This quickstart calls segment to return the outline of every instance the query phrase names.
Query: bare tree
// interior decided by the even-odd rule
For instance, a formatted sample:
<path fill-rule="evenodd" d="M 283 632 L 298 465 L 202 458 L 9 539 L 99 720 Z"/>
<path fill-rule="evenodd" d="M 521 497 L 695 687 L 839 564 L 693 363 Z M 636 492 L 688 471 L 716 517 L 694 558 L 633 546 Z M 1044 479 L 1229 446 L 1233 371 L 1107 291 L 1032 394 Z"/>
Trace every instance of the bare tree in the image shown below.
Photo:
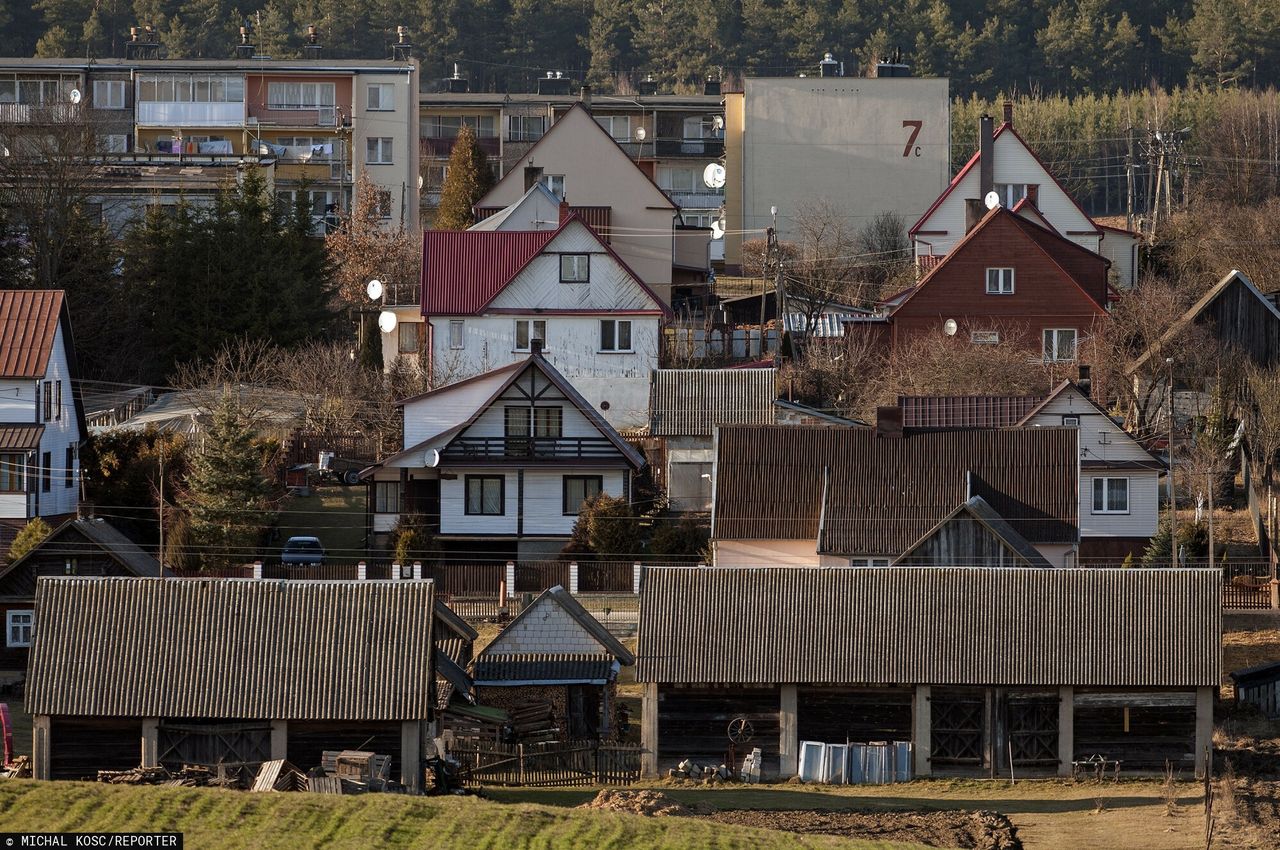
<path fill-rule="evenodd" d="M 823 198 L 801 206 L 792 222 L 798 256 L 793 260 L 781 262 L 788 311 L 800 313 L 804 320 L 806 337 L 812 337 L 821 315 L 834 303 L 853 304 L 863 299 L 859 262 L 862 244 L 859 233 L 852 229 L 847 219 L 835 205 Z"/>
<path fill-rule="evenodd" d="M 421 237 L 419 232 L 401 226 L 391 227 L 385 217 L 387 199 L 363 173 L 356 182 L 352 211 L 342 221 L 337 230 L 327 236 L 325 246 L 334 264 L 339 300 L 343 305 L 356 307 L 368 304 L 366 285 L 375 278 L 382 280 L 387 289 L 388 303 L 416 303 L 421 261 Z"/>
<path fill-rule="evenodd" d="M 1275 488 L 1276 478 L 1276 457 L 1280 450 L 1280 366 L 1264 367 L 1249 363 L 1246 367 L 1241 408 L 1245 427 L 1246 441 L 1253 468 L 1261 472 L 1266 504 L 1266 532 L 1268 554 L 1274 578 L 1276 561 L 1275 538 L 1277 523 L 1277 512 Z"/>

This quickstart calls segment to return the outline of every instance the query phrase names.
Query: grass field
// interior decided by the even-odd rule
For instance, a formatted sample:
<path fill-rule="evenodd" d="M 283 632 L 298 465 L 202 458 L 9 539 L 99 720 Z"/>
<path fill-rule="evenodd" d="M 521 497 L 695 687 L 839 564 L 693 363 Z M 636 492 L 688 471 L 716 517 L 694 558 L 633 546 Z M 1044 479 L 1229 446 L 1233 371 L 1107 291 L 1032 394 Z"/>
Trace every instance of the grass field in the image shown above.
<path fill-rule="evenodd" d="M 411 798 L 388 795 L 340 797 L 295 793 L 254 794 L 211 789 L 110 786 L 83 783 L 14 781 L 0 782 L 0 828 L 6 831 L 182 831 L 186 848 L 362 848 L 430 847 L 434 850 L 514 850 L 544 848 L 559 850 L 687 850 L 692 847 L 728 850 L 922 850 L 920 845 L 850 840 L 819 836 L 805 836 L 729 825 L 691 818 L 649 818 L 633 815 L 577 811 L 531 804 L 505 805 L 473 798 Z"/>

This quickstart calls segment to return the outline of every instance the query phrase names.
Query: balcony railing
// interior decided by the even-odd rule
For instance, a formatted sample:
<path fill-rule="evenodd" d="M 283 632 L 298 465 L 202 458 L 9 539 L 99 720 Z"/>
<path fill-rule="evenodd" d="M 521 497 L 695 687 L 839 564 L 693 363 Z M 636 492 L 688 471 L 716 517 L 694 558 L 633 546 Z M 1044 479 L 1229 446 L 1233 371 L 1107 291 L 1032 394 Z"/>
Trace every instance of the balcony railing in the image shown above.
<path fill-rule="evenodd" d="M 273 104 L 263 108 L 253 107 L 248 119 L 249 123 L 257 123 L 261 125 L 288 127 L 318 127 L 328 129 L 335 129 L 349 123 L 341 108 L 333 106 L 322 106 Z"/>
<path fill-rule="evenodd" d="M 246 115 L 244 102 L 141 101 L 136 104 L 137 124 L 147 126 L 179 127 L 244 126 Z"/>
<path fill-rule="evenodd" d="M 492 437 L 488 438 L 465 438 L 454 441 L 442 454 L 445 459 L 456 461 L 558 460 L 569 459 L 602 459 L 616 457 L 617 449 L 611 441 L 602 437 Z"/>
<path fill-rule="evenodd" d="M 385 284 L 383 299 L 384 306 L 416 306 L 420 304 L 420 286 L 418 282 L 409 283 L 391 283 Z"/>
<path fill-rule="evenodd" d="M 0 124 L 43 124 L 64 122 L 75 119 L 80 113 L 81 108 L 79 104 L 64 103 L 29 104 L 24 103 L 0 103 Z"/>
<path fill-rule="evenodd" d="M 438 137 L 422 136 L 421 141 L 421 152 L 423 156 L 435 158 L 449 158 L 457 137 Z M 501 145 L 501 140 L 497 137 L 481 137 L 476 140 L 478 148 L 487 156 L 494 157 L 500 155 Z"/>

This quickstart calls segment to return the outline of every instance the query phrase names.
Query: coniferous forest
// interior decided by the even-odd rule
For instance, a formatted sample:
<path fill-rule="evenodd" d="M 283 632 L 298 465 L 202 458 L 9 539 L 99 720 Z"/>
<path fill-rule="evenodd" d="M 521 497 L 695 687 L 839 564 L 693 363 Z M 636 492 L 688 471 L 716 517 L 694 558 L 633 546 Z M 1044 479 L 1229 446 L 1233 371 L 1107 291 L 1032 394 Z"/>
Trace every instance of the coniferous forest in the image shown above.
<path fill-rule="evenodd" d="M 241 25 L 251 24 L 258 52 L 278 59 L 299 56 L 307 25 L 316 25 L 327 58 L 387 56 L 398 25 L 407 27 L 427 79 L 450 74 L 455 61 L 476 90 L 523 90 L 548 70 L 559 70 L 609 90 L 623 78 L 651 74 L 668 88 L 690 88 L 708 74 L 792 75 L 814 69 L 825 50 L 833 52 L 850 74 L 899 48 L 917 74 L 950 76 L 954 95 L 992 96 L 1000 92 L 1077 94 L 1206 83 L 1266 86 L 1280 81 L 1280 0 L 893 0 L 423 0 L 36 0 L 32 5 L 8 0 L 0 6 L 0 54 L 12 56 L 123 57 L 130 25 L 154 25 L 166 56 L 189 58 L 230 57 Z"/>

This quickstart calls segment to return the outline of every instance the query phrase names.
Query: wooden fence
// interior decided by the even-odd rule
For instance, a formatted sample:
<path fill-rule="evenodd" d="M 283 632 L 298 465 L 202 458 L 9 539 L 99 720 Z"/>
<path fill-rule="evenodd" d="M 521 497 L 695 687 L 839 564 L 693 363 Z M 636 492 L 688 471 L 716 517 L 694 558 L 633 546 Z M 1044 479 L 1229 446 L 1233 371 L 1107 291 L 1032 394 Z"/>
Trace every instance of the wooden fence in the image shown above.
<path fill-rule="evenodd" d="M 641 747 L 588 741 L 584 742 L 556 742 L 526 745 L 481 744 L 474 746 L 454 746 L 450 754 L 461 763 L 466 784 L 474 786 L 485 785 L 540 787 L 592 785 L 596 784 L 627 785 L 639 779 Z"/>
<path fill-rule="evenodd" d="M 1229 609 L 1267 609 L 1271 607 L 1271 594 L 1270 590 L 1271 572 L 1270 564 L 1264 561 L 1253 562 L 1229 562 L 1223 566 L 1223 607 Z"/>
<path fill-rule="evenodd" d="M 631 561 L 580 562 L 578 569 L 578 591 L 582 593 L 629 593 L 633 590 L 634 566 Z"/>
<path fill-rule="evenodd" d="M 515 586 L 512 590 L 516 593 L 532 592 L 537 593 L 555 586 L 569 587 L 570 581 L 569 563 L 561 561 L 531 561 L 527 562 L 515 562 Z"/>
<path fill-rule="evenodd" d="M 496 598 L 500 587 L 505 578 L 505 563 L 448 563 L 423 565 L 423 578 L 430 578 L 435 581 L 439 592 L 463 596 L 490 595 Z"/>

